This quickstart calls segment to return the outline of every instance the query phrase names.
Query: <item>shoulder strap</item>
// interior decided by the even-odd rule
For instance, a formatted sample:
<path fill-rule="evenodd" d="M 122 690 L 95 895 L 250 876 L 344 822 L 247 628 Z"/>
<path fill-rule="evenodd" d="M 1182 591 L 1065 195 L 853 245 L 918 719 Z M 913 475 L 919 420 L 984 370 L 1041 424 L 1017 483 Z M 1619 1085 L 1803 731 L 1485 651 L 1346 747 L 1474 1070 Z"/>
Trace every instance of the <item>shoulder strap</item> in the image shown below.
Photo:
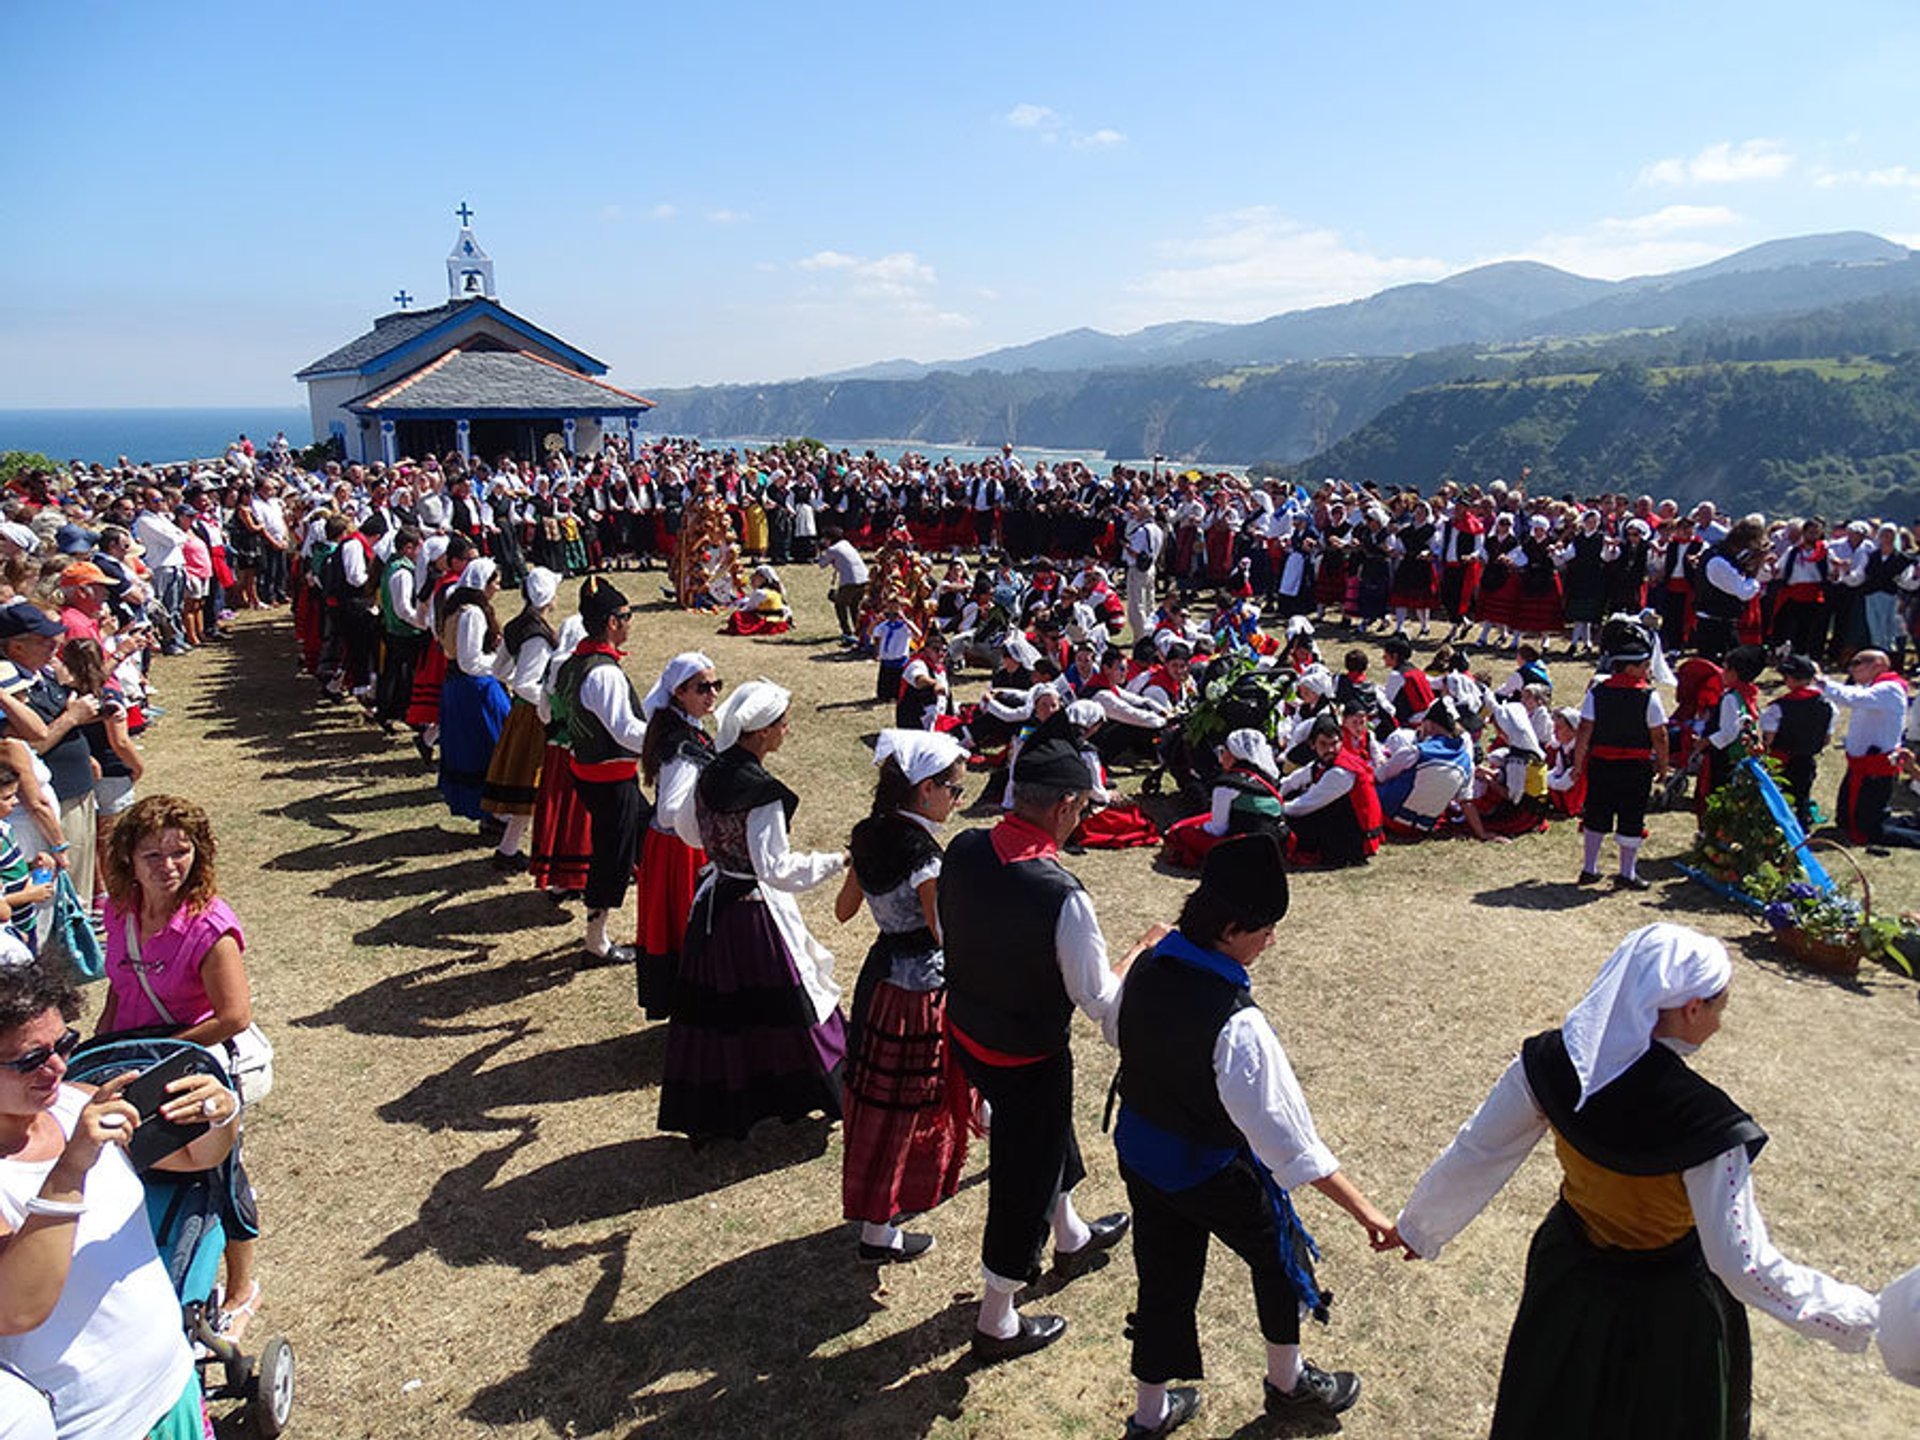
<path fill-rule="evenodd" d="M 130 913 L 124 918 L 125 935 L 130 968 L 152 1006 L 162 1021 L 169 1026 L 177 1025 L 175 1018 L 159 997 L 147 977 L 138 938 L 136 917 Z"/>

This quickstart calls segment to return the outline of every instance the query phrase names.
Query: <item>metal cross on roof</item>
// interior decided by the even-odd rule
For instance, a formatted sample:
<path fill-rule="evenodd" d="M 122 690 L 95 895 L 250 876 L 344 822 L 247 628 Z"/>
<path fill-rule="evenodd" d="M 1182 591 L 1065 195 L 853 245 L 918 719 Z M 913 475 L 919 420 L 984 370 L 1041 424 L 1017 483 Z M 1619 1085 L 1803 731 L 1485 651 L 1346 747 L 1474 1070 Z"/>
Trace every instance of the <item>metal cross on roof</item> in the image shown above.
<path fill-rule="evenodd" d="M 403 287 L 393 298 L 394 303 L 398 304 L 403 309 L 408 308 L 414 299 Z"/>
<path fill-rule="evenodd" d="M 470 209 L 468 205 L 463 201 L 462 205 L 456 210 L 456 214 L 462 221 L 463 227 L 469 224 L 474 212 Z"/>

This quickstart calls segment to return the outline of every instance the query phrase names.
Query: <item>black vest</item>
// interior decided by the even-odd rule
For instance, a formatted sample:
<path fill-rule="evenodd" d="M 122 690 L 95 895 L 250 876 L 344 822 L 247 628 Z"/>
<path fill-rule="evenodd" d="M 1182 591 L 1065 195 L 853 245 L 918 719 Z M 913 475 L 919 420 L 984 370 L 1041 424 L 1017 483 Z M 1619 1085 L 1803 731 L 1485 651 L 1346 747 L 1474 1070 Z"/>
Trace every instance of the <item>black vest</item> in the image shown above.
<path fill-rule="evenodd" d="M 1780 713 L 1780 723 L 1771 747 L 1780 754 L 1798 757 L 1816 757 L 1826 745 L 1830 735 L 1833 716 L 1833 705 L 1822 695 L 1816 693 L 1802 696 L 1783 695 L 1775 703 Z"/>
<path fill-rule="evenodd" d="M 1720 557 L 1720 552 L 1714 551 L 1706 554 L 1694 579 L 1694 605 L 1697 614 L 1725 620 L 1737 620 L 1743 613 L 1748 602 L 1744 599 L 1720 588 L 1709 576 L 1707 570 L 1715 557 L 1726 558 L 1728 564 L 1738 567 L 1730 557 Z"/>
<path fill-rule="evenodd" d="M 939 886 L 938 906 L 945 946 L 949 1017 L 968 1037 L 989 1048 L 1023 1056 L 1053 1055 L 1067 1049 L 1072 1006 L 1060 973 L 1054 932 L 1062 906 L 1081 886 L 1077 879 L 1049 857 L 1002 865 L 992 846 L 991 830 L 974 829 L 957 836 L 948 849 Z"/>
<path fill-rule="evenodd" d="M 635 754 L 615 740 L 600 719 L 580 703 L 580 693 L 587 675 L 598 666 L 618 664 L 613 657 L 602 651 L 573 654 L 563 665 L 555 687 L 567 725 L 572 755 L 580 764 L 598 764 L 621 759 L 633 759 Z M 628 680 L 630 706 L 637 714 L 641 706 Z"/>
<path fill-rule="evenodd" d="M 1121 1062 L 1119 1094 L 1128 1107 L 1155 1126 L 1205 1147 L 1224 1147 L 1242 1144 L 1243 1136 L 1220 1102 L 1212 1059 L 1219 1032 L 1233 1014 L 1254 1005 L 1250 992 L 1219 976 L 1154 953 L 1139 960 L 1130 971 L 1122 997 L 1118 1033 Z"/>
<path fill-rule="evenodd" d="M 1651 753 L 1650 727 L 1648 717 L 1650 689 L 1637 686 L 1619 686 L 1603 683 L 1593 687 L 1590 693 L 1594 711 L 1594 721 L 1589 745 Z"/>

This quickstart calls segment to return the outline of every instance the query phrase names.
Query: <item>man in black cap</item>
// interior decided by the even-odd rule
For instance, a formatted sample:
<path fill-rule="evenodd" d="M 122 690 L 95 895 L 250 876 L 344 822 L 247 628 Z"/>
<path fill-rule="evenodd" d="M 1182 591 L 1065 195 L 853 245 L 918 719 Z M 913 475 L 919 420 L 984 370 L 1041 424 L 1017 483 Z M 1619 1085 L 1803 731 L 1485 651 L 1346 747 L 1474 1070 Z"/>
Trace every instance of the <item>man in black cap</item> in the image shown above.
<path fill-rule="evenodd" d="M 583 898 L 588 910 L 586 948 L 590 955 L 611 964 L 632 963 L 637 956 L 633 946 L 610 942 L 607 916 L 624 905 L 647 818 L 638 782 L 638 767 L 646 733 L 639 697 L 620 665 L 633 614 L 628 599 L 604 577 L 590 576 L 581 589 L 578 604 L 586 635 L 556 676 L 553 713 L 569 732 L 574 785 L 590 818 L 591 853 Z"/>
<path fill-rule="evenodd" d="M 1611 673 L 1588 689 L 1582 702 L 1573 763 L 1575 774 L 1587 777 L 1587 793 L 1582 815 L 1583 861 L 1577 884 L 1597 884 L 1600 851 L 1609 827 L 1615 834 L 1619 849 L 1618 888 L 1644 891 L 1650 883 L 1637 875 L 1637 855 L 1646 835 L 1645 816 L 1653 784 L 1665 778 L 1669 767 L 1666 713 L 1659 695 L 1647 682 L 1655 637 L 1637 621 L 1617 617 L 1605 623 L 1599 640 L 1603 664 Z"/>
<path fill-rule="evenodd" d="M 1134 956 L 1166 931 L 1158 926 L 1116 967 L 1111 967 L 1091 899 L 1056 856 L 1081 819 L 1095 778 L 1062 724 L 1048 723 L 1024 745 L 1013 772 L 1011 812 L 990 830 L 974 829 L 957 836 L 948 850 L 938 896 L 947 967 L 947 1023 L 962 1066 L 991 1108 L 988 1215 L 981 1249 L 985 1290 L 971 1349 L 977 1361 L 997 1361 L 1029 1353 L 1057 1340 L 1066 1327 L 1061 1316 L 1020 1316 L 1013 1306 L 1016 1292 L 1039 1276 L 1042 1247 L 1051 1226 L 1057 1272 L 1067 1280 L 1084 1273 L 1127 1232 L 1129 1218 L 1120 1212 L 1088 1224 L 1076 1212 L 1069 1193 L 1085 1174 L 1074 1130 L 1070 1021 L 1077 1005 L 1112 1042 L 1121 980 Z"/>
<path fill-rule="evenodd" d="M 1365 1228 L 1376 1249 L 1387 1248 L 1391 1222 L 1348 1180 L 1319 1136 L 1285 1051 L 1251 994 L 1247 966 L 1270 946 L 1275 926 L 1288 910 L 1289 887 L 1278 841 L 1265 834 L 1232 838 L 1208 852 L 1199 888 L 1188 897 L 1177 924 L 1130 973 L 1119 1009 L 1120 1109 L 1114 1140 L 1136 1218 L 1134 1250 L 1138 1295 L 1130 1326 L 1137 1406 L 1127 1429 L 1128 1438 L 1167 1435 L 1198 1409 L 1198 1393 L 1190 1387 L 1168 1388 L 1172 1379 L 1202 1376 L 1196 1310 L 1210 1239 L 1216 1236 L 1248 1263 L 1268 1359 L 1265 1408 L 1271 1416 L 1336 1414 L 1353 1404 L 1361 1386 L 1351 1372 L 1326 1372 L 1300 1358 L 1300 1319 L 1303 1308 L 1325 1322 L 1329 1297 L 1320 1290 L 1311 1263 L 1313 1247 L 1287 1193 L 1306 1183 L 1321 1191 Z"/>

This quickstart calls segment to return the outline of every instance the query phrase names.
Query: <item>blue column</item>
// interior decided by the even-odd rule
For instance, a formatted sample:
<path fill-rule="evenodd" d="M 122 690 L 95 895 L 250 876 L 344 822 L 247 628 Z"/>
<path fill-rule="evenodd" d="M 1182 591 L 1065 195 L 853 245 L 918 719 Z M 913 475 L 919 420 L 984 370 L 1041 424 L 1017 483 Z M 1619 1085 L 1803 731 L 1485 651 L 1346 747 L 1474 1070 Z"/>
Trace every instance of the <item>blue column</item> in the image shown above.
<path fill-rule="evenodd" d="M 465 418 L 458 418 L 456 422 L 457 449 L 463 460 L 471 460 L 470 421 Z"/>
<path fill-rule="evenodd" d="M 380 422 L 380 428 L 383 460 L 390 465 L 397 463 L 396 425 L 393 420 L 383 418 Z"/>
<path fill-rule="evenodd" d="M 563 419 L 563 434 L 565 448 L 569 455 L 575 453 L 576 449 L 575 439 L 576 431 L 576 421 L 574 417 L 568 416 Z"/>

